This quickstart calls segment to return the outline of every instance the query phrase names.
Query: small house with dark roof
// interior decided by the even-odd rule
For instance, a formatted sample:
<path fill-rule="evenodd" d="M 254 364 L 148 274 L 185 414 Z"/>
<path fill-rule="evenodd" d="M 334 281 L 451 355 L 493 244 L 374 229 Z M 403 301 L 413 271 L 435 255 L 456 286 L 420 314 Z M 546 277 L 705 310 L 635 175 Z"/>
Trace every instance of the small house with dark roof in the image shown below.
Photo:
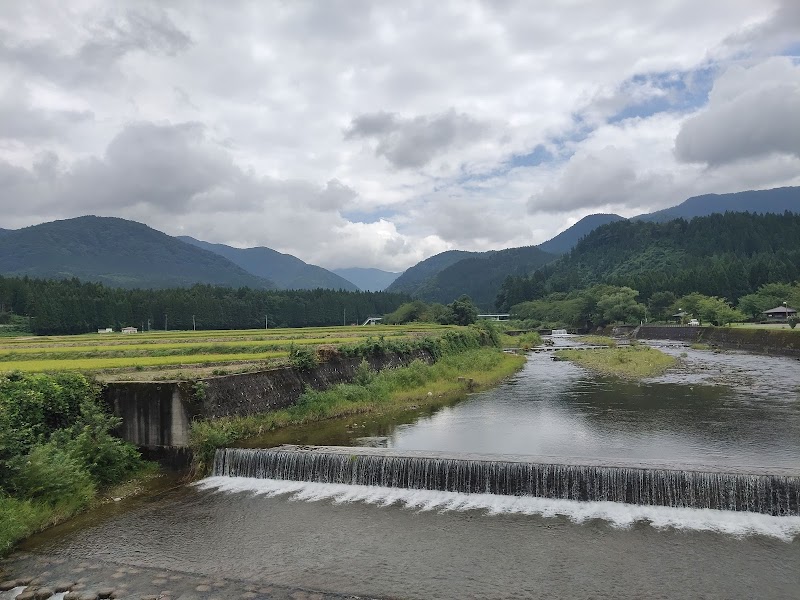
<path fill-rule="evenodd" d="M 765 311 L 762 313 L 767 319 L 785 321 L 792 317 L 797 315 L 797 310 L 784 305 Z"/>

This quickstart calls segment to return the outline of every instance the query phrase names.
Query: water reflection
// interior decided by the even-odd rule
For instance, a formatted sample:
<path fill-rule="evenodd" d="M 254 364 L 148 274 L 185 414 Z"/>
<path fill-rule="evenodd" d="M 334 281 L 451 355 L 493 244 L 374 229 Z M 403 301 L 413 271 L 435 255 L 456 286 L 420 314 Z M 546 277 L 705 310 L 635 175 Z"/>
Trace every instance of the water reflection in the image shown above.
<path fill-rule="evenodd" d="M 553 361 L 548 354 L 532 354 L 523 370 L 509 381 L 489 391 L 471 395 L 464 401 L 414 410 L 407 413 L 355 417 L 298 428 L 290 428 L 248 443 L 252 446 L 272 446 L 284 443 L 355 445 L 382 445 L 403 449 L 562 457 L 733 466 L 774 467 L 800 470 L 800 373 L 793 359 L 733 353 L 719 353 L 672 346 L 662 349 L 681 358 L 682 367 L 661 377 L 638 383 L 594 375 L 570 362 Z"/>

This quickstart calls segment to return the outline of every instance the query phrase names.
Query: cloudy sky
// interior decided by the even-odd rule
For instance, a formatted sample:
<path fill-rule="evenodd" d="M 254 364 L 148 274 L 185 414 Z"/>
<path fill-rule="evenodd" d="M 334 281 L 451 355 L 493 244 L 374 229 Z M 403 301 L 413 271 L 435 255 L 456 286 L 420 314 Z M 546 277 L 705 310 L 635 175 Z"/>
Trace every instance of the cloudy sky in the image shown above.
<path fill-rule="evenodd" d="M 87 214 L 131 218 L 166 232 L 239 246 L 265 245 L 327 267 L 365 266 L 398 271 L 447 248 L 482 250 L 540 243 L 588 214 L 607 211 L 629 216 L 674 205 L 693 195 L 800 184 L 800 3 L 796 0 L 635 0 L 530 2 L 523 0 L 416 2 L 344 0 L 163 1 L 37 0 L 0 2 L 0 227 L 13 228 Z"/>

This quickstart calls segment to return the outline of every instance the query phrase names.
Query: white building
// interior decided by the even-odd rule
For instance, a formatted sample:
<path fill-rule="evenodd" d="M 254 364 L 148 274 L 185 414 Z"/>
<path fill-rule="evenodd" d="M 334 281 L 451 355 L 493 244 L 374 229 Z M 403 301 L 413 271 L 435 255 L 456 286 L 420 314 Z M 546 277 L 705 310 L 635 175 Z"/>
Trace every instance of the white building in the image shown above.
<path fill-rule="evenodd" d="M 136 327 L 125 327 L 120 331 L 124 334 L 138 333 L 138 330 Z"/>

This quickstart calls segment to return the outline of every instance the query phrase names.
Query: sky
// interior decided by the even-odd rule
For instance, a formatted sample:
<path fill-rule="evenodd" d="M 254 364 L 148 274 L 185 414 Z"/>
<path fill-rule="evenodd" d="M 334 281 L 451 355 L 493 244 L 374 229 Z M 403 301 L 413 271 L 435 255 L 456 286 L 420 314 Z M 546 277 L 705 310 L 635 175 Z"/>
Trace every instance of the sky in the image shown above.
<path fill-rule="evenodd" d="M 397 272 L 447 249 L 488 250 L 542 243 L 589 214 L 609 211 L 628 217 L 674 205 L 693 195 L 800 185 L 800 3 L 796 0 L 569 0 L 531 3 L 525 0 L 460 1 L 266 0 L 119 0 L 0 2 L 0 228 L 15 228 L 88 214 L 133 219 L 165 232 L 241 247 L 267 246 L 328 268 L 374 267 Z"/>

